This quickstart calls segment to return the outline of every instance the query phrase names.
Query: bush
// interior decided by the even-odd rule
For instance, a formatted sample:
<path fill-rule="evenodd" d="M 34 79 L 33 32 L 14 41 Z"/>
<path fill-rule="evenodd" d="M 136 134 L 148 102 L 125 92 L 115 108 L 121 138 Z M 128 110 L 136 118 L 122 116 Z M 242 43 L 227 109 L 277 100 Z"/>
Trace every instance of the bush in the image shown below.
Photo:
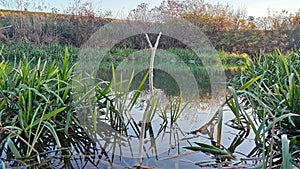
<path fill-rule="evenodd" d="M 78 47 L 84 43 L 88 38 L 102 26 L 112 21 L 114 19 L 107 19 L 98 17 L 90 16 L 82 16 L 62 14 L 53 13 L 35 12 L 22 11 L 0 10 L 0 25 L 5 26 L 12 25 L 12 29 L 7 29 L 2 33 L 9 41 L 18 42 L 22 42 L 36 44 L 70 44 L 74 45 Z"/>

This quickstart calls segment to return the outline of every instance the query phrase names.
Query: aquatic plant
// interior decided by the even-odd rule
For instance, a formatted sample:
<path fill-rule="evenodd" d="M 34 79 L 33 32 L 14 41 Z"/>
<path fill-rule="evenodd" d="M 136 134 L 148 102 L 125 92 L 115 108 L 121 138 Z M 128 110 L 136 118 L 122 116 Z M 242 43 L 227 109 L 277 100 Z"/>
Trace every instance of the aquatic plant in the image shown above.
<path fill-rule="evenodd" d="M 74 65 L 69 64 L 70 55 L 66 48 L 60 63 L 55 61 L 49 62 L 42 62 L 40 58 L 36 61 L 25 58 L 14 64 L 6 61 L 0 62 L 0 129 L 0 154 L 7 160 L 14 160 L 22 158 L 30 159 L 35 158 L 39 163 L 50 153 L 54 153 L 58 155 L 67 155 L 70 153 L 68 148 L 76 145 L 76 151 L 84 151 L 88 148 L 93 146 L 92 142 L 82 130 L 77 120 L 73 98 L 71 82 Z M 15 162 L 17 166 L 22 164 Z M 31 64 L 35 62 L 38 64 Z"/>
<path fill-rule="evenodd" d="M 299 162 L 299 154 L 293 152 L 298 152 L 300 134 L 298 128 L 299 128 L 300 102 L 300 78 L 299 74 L 300 70 L 300 59 L 299 52 L 294 52 L 286 56 L 284 56 L 279 50 L 275 50 L 271 55 L 267 56 L 258 55 L 251 63 L 248 68 L 241 72 L 240 76 L 234 79 L 232 84 L 236 89 L 231 88 L 231 93 L 235 100 L 234 102 L 229 102 L 229 106 L 233 112 L 244 112 L 245 119 L 250 124 L 256 136 L 257 142 L 257 148 L 248 155 L 261 155 L 264 157 L 263 166 L 267 166 L 280 165 L 282 161 L 282 153 L 287 152 L 281 145 L 283 135 L 287 136 L 287 138 L 295 141 L 292 147 L 290 147 L 289 151 L 292 160 L 288 160 L 287 164 L 293 162 Z M 252 85 L 247 88 L 242 89 L 237 86 L 239 86 L 247 84 L 251 78 L 255 78 L 260 77 Z M 236 114 L 238 120 L 238 114 Z"/>

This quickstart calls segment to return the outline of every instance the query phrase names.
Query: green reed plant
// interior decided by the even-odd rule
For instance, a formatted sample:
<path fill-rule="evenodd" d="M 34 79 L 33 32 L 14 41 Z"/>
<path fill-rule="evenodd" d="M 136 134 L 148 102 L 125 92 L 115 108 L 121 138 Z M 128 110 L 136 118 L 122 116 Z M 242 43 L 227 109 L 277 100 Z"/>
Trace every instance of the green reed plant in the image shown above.
<path fill-rule="evenodd" d="M 249 80 L 237 89 L 232 88 L 231 86 L 228 86 L 228 90 L 230 91 L 230 95 L 228 96 L 226 100 L 215 113 L 209 121 L 197 130 L 190 133 L 204 132 L 210 126 L 211 130 L 209 133 L 210 138 L 213 139 L 214 128 L 217 123 L 217 138 L 216 143 L 212 141 L 212 145 L 205 144 L 195 142 L 196 146 L 190 146 L 184 148 L 196 151 L 201 151 L 206 153 L 210 153 L 215 155 L 217 159 L 223 160 L 226 159 L 231 159 L 235 158 L 234 152 L 237 146 L 241 143 L 244 138 L 246 138 L 250 131 L 249 126 L 253 127 L 254 132 L 258 143 L 262 144 L 263 142 L 259 132 L 257 131 L 258 129 L 253 121 L 250 117 L 244 110 L 240 102 L 239 101 L 241 97 L 245 94 L 245 90 L 248 88 L 261 78 L 261 75 Z M 228 149 L 224 148 L 221 143 L 222 130 L 223 124 L 223 106 L 227 105 L 235 116 L 236 117 L 230 121 L 234 123 L 230 126 L 236 129 L 240 130 L 240 134 L 235 138 Z"/>
<path fill-rule="evenodd" d="M 127 135 L 128 126 L 130 126 L 138 137 L 140 133 L 137 122 L 131 117 L 129 113 L 134 106 L 137 102 L 140 95 L 143 89 L 143 86 L 148 76 L 149 72 L 145 74 L 137 88 L 138 89 L 132 90 L 131 86 L 134 76 L 134 72 L 133 70 L 129 80 L 123 80 L 122 73 L 118 79 L 114 69 L 114 65 L 112 65 L 112 81 L 105 85 L 100 85 L 96 87 L 96 100 L 98 108 L 103 112 L 106 118 L 109 122 L 109 124 L 114 130 L 118 131 Z"/>
<path fill-rule="evenodd" d="M 289 151 L 290 151 L 289 141 L 287 137 L 287 134 L 286 136 L 285 134 L 281 136 L 282 144 L 282 161 L 281 168 L 287 169 L 288 168 L 292 168 L 292 163 L 289 161 L 292 161 L 291 155 Z"/>
<path fill-rule="evenodd" d="M 281 145 L 282 139 L 281 135 L 287 135 L 288 139 L 292 139 L 293 137 L 300 138 L 299 127 L 299 118 L 300 114 L 299 110 L 300 102 L 300 78 L 299 74 L 300 70 L 300 59 L 299 52 L 294 52 L 289 55 L 285 56 L 278 50 L 267 56 L 257 56 L 245 70 L 241 72 L 241 75 L 234 80 L 233 86 L 240 89 L 237 90 L 229 88 L 235 99 L 229 103 L 230 108 L 236 113 L 242 111 L 247 122 L 250 123 L 258 141 L 257 148 L 249 154 L 263 155 L 264 159 L 263 164 L 264 167 L 275 165 L 280 165 L 282 158 L 282 154 L 284 150 Z M 289 152 L 294 162 L 299 162 L 299 155 L 294 153 L 299 147 L 299 140 Z M 238 86 L 242 86 L 248 83 L 252 78 L 262 76 L 247 88 L 241 90 Z M 238 120 L 238 114 L 235 114 Z"/>
<path fill-rule="evenodd" d="M 73 104 L 71 80 L 74 65 L 69 64 L 70 55 L 66 48 L 61 64 L 54 61 L 50 63 L 42 62 L 40 57 L 36 62 L 38 64 L 32 64 L 34 60 L 23 59 L 14 65 L 6 61 L 0 62 L 1 67 L 0 72 L 0 126 L 1 130 L 0 134 L 1 138 L 0 143 L 0 154 L 8 159 L 31 157 L 36 156 L 40 162 L 40 154 L 50 150 L 59 150 L 64 147 L 70 147 L 72 143 L 68 141 L 70 134 L 75 133 L 77 122 Z"/>
<path fill-rule="evenodd" d="M 187 105 L 189 105 L 186 103 L 185 105 L 182 101 L 182 97 L 181 95 L 179 96 L 168 96 L 169 100 L 168 101 L 169 104 L 166 106 L 160 108 L 160 116 L 163 120 L 164 122 L 168 123 L 170 119 L 170 123 L 171 127 L 174 123 L 176 123 L 178 119 L 179 119 Z"/>
<path fill-rule="evenodd" d="M 97 145 L 101 147 L 101 150 L 105 157 L 113 162 L 117 149 L 121 151 L 125 144 L 131 149 L 130 137 L 133 136 L 137 138 L 141 135 L 140 126 L 139 122 L 131 116 L 131 111 L 139 100 L 139 98 L 142 92 L 144 84 L 148 76 L 149 72 L 146 72 L 137 88 L 132 88 L 132 83 L 134 76 L 134 70 L 128 80 L 123 78 L 122 74 L 118 75 L 115 71 L 114 65 L 112 65 L 112 78 L 109 82 L 98 79 L 94 79 L 94 75 L 90 75 L 85 81 L 93 79 L 92 80 L 93 85 L 88 87 L 83 87 L 84 95 L 80 97 L 76 103 L 80 112 L 80 117 L 82 123 L 84 119 L 85 128 L 89 135 L 93 137 Z M 149 116 L 150 119 L 153 119 L 153 116 Z M 150 129 L 149 133 L 154 132 Z M 95 81 L 99 82 L 94 85 Z M 102 143 L 104 139 L 106 143 Z M 121 158 L 123 154 L 119 154 Z M 152 128 L 150 123 L 149 127 Z M 111 157 L 107 154 L 111 154 Z"/>
<path fill-rule="evenodd" d="M 181 129 L 177 122 L 178 122 L 179 118 L 181 118 L 184 111 L 188 104 L 189 103 L 184 103 L 182 100 L 182 96 L 181 95 L 177 96 L 167 96 L 168 100 L 166 105 L 160 105 L 159 115 L 160 117 L 163 121 L 157 133 L 156 139 L 157 138 L 161 135 L 163 140 L 168 134 L 169 140 L 169 145 L 177 145 L 178 147 L 177 152 L 178 150 L 178 154 L 180 153 L 179 142 L 180 138 L 179 137 L 180 134 L 183 135 L 185 134 Z M 169 154 L 172 148 L 170 147 L 169 147 L 168 152 Z"/>
<path fill-rule="evenodd" d="M 291 113 L 300 115 L 299 109 L 300 103 L 299 99 L 300 95 L 300 78 L 299 74 L 300 68 L 299 53 L 296 52 L 288 56 L 283 56 L 278 50 L 269 56 L 260 56 L 253 62 L 249 68 L 242 72 L 241 76 L 237 79 L 235 79 L 236 84 L 242 84 L 250 78 L 262 73 L 262 78 L 249 88 L 246 90 L 256 95 L 269 109 L 273 113 L 269 115 L 271 116 L 278 117 L 285 114 Z M 300 120 L 296 117 L 291 119 L 291 118 L 285 120 L 280 123 L 285 132 L 291 130 L 295 130 Z M 254 114 L 258 116 L 258 120 L 263 118 L 263 108 L 261 103 L 257 100 L 242 100 L 246 103 L 257 108 L 258 108 Z"/>
<path fill-rule="evenodd" d="M 207 153 L 210 153 L 215 155 L 220 156 L 220 159 L 235 159 L 235 156 L 230 152 L 226 149 L 223 149 L 210 145 L 198 142 L 196 142 L 194 143 L 198 146 L 193 146 L 185 147 L 183 148 L 189 149 L 193 151 L 199 151 Z"/>

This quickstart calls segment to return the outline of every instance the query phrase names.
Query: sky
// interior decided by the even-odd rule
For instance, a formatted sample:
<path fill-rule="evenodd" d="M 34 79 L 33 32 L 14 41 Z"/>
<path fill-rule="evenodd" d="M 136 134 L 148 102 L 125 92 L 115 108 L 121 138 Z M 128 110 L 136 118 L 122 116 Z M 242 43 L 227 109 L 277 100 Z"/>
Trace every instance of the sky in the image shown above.
<path fill-rule="evenodd" d="M 206 2 L 214 4 L 218 3 L 227 4 L 231 5 L 234 9 L 241 8 L 246 8 L 248 16 L 253 16 L 255 17 L 268 15 L 268 11 L 282 11 L 283 9 L 293 13 L 300 10 L 300 0 L 203 0 Z M 145 3 L 149 3 L 150 7 L 158 6 L 163 0 L 82 0 L 80 1 L 91 2 L 95 5 L 95 9 L 100 9 L 103 11 L 112 11 L 113 17 L 121 18 L 125 18 L 129 13 L 132 9 L 136 8 L 138 4 Z M 62 11 L 67 8 L 70 4 L 74 3 L 74 0 L 37 0 L 41 2 L 45 2 L 45 5 L 58 8 Z M 8 0 L 6 1 L 12 1 Z M 25 1 L 27 0 L 22 0 Z"/>
<path fill-rule="evenodd" d="M 270 11 L 281 11 L 284 9 L 294 13 L 295 12 L 299 10 L 300 10 L 300 0 L 206 0 L 204 1 L 210 3 L 215 4 L 219 3 L 217 2 L 224 4 L 228 4 L 234 8 L 235 9 L 242 8 L 246 8 L 247 12 L 248 15 L 257 17 L 260 16 L 264 16 L 268 15 L 268 9 L 270 9 Z M 123 1 L 124 3 L 123 4 L 121 0 L 103 0 L 102 5 L 103 9 L 105 9 L 115 11 L 117 11 L 113 13 L 129 13 L 130 10 L 135 8 L 138 4 L 143 3 L 141 2 L 149 3 L 151 7 L 157 6 L 163 1 L 161 0 L 131 0 Z"/>

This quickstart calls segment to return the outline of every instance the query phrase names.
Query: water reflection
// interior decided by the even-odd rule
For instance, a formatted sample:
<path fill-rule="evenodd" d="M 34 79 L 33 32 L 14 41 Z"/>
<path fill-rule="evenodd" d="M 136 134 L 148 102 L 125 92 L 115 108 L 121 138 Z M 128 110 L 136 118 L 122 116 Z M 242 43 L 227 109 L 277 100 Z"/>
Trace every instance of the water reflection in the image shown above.
<path fill-rule="evenodd" d="M 153 113 L 151 119 L 146 125 L 147 131 L 145 136 L 145 143 L 143 149 L 143 165 L 158 168 L 194 168 L 196 164 L 201 167 L 206 167 L 210 168 L 236 164 L 241 160 L 232 160 L 228 161 L 228 156 L 223 156 L 218 153 L 207 151 L 196 152 L 188 150 L 184 147 L 196 146 L 195 142 L 218 147 L 216 139 L 218 135 L 215 128 L 208 127 L 200 132 L 198 127 L 205 126 L 212 119 L 213 124 L 217 126 L 220 121 L 223 124 L 222 133 L 221 144 L 220 148 L 234 154 L 238 159 L 247 157 L 247 153 L 254 147 L 254 141 L 248 138 L 254 138 L 252 131 L 248 128 L 242 130 L 237 128 L 236 124 L 231 121 L 234 117 L 231 112 L 222 109 L 223 116 L 223 122 L 219 120 L 218 115 L 214 118 L 211 112 L 217 111 L 212 103 L 211 98 L 199 99 L 194 102 L 189 102 L 184 109 L 176 121 L 171 122 L 172 114 L 172 110 L 176 109 L 181 110 L 186 103 L 183 102 L 176 106 L 176 97 L 170 98 L 161 91 L 158 91 L 157 95 L 161 95 L 159 102 L 159 108 L 157 107 Z M 59 151 L 53 151 L 45 152 L 42 157 L 42 163 L 38 164 L 32 159 L 12 161 L 10 166 L 34 166 L 40 168 L 51 166 L 54 168 L 132 168 L 137 164 L 140 127 L 139 122 L 142 118 L 147 98 L 147 92 L 143 92 L 136 105 L 130 110 L 119 105 L 125 112 L 119 112 L 118 117 L 114 124 L 122 125 L 118 127 L 111 125 L 110 115 L 102 112 L 108 111 L 106 105 L 97 109 L 87 109 L 86 111 L 93 110 L 98 113 L 96 120 L 94 114 L 82 111 L 87 114 L 78 119 L 92 125 L 77 126 L 73 133 L 69 133 L 68 137 L 64 136 L 59 136 L 66 148 Z M 214 103 L 219 103 L 222 101 L 215 99 Z M 195 130 L 199 131 L 198 133 L 190 133 Z M 106 104 L 111 105 L 107 100 Z M 125 97 L 133 96 L 130 94 Z M 115 111 L 121 110 L 116 108 Z"/>
<path fill-rule="evenodd" d="M 220 116 L 212 117 L 212 111 L 217 111 L 213 104 L 211 104 L 211 98 L 201 99 L 194 102 L 190 102 L 182 111 L 176 122 L 172 122 L 171 118 L 174 117 L 175 112 L 171 113 L 173 109 L 180 109 L 178 105 L 169 103 L 176 103 L 176 97 L 171 98 L 163 94 L 160 90 L 156 95 L 162 95 L 159 99 L 159 107 L 152 113 L 151 118 L 146 124 L 146 128 L 145 141 L 143 149 L 143 164 L 150 163 L 153 168 L 157 162 L 153 162 L 153 160 L 170 162 L 174 159 L 182 159 L 198 153 L 191 152 L 183 147 L 193 146 L 194 142 L 198 142 L 212 145 L 217 147 L 217 142 L 213 139 L 219 136 L 214 132 L 216 129 L 207 125 L 207 128 L 199 133 L 190 133 L 194 130 L 211 122 L 215 127 L 220 122 L 223 124 L 233 118 L 232 113 L 227 111 L 221 111 L 220 113 L 224 114 L 224 121 L 218 121 Z M 128 110 L 124 109 L 126 114 L 122 114 L 123 122 L 121 123 L 124 127 L 111 127 L 110 121 L 105 114 L 100 116 L 97 121 L 96 131 L 92 124 L 88 130 L 90 133 L 88 135 L 92 136 L 98 146 L 107 153 L 113 165 L 116 164 L 130 163 L 131 167 L 137 162 L 138 156 L 138 150 L 140 129 L 142 116 L 146 106 L 145 106 L 148 96 L 147 92 L 143 92 L 133 110 Z M 229 153 L 236 153 L 237 147 L 241 145 L 249 135 L 250 129 L 238 131 L 234 139 L 230 133 L 226 133 L 226 131 L 233 131 L 233 125 L 223 126 L 225 134 L 222 137 L 221 148 L 225 148 L 224 144 L 232 143 L 226 146 Z M 202 152 L 193 163 L 188 164 L 191 166 L 201 158 L 211 158 L 207 153 L 213 154 L 217 160 L 213 161 L 217 164 L 224 159 L 229 159 L 225 155 L 221 156 L 210 152 Z M 93 124 L 93 118 L 89 117 L 87 123 Z M 222 101 L 215 99 L 216 105 Z M 231 138 L 226 141 L 226 137 Z M 129 97 L 132 95 L 126 95 Z M 251 149 L 247 148 L 247 151 Z"/>

